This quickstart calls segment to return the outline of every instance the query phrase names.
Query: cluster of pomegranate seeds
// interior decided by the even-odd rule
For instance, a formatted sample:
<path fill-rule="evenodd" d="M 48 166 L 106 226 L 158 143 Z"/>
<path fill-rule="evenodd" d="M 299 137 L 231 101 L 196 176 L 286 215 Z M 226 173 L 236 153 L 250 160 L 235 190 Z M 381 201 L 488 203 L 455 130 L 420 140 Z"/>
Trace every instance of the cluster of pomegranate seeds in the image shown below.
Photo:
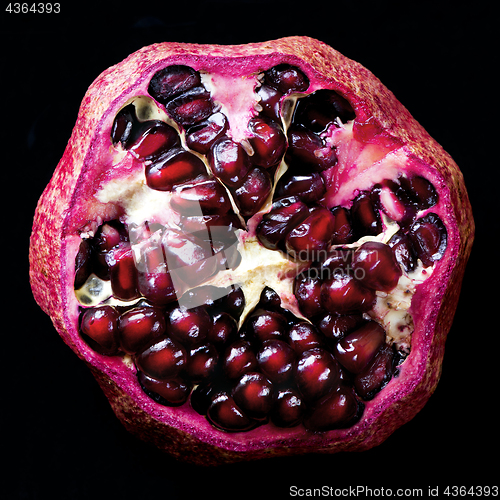
<path fill-rule="evenodd" d="M 228 432 L 246 431 L 268 424 L 283 428 L 301 425 L 314 433 L 352 426 L 362 416 L 364 405 L 389 383 L 410 348 L 401 348 L 374 311 L 380 298 L 388 297 L 412 271 L 429 267 L 442 258 L 447 246 L 447 230 L 438 215 L 430 211 L 440 200 L 434 187 L 426 178 L 411 174 L 377 182 L 368 189 L 356 190 L 349 201 L 330 207 L 325 198 L 339 161 L 336 148 L 328 137 L 356 118 L 348 100 L 329 88 L 309 91 L 310 81 L 299 68 L 282 63 L 264 71 L 255 82 L 253 112 L 246 125 L 246 137 L 237 140 L 223 106 L 215 100 L 201 73 L 185 65 L 172 65 L 157 71 L 149 82 L 147 99 L 153 99 L 168 119 L 145 119 L 132 101 L 117 113 L 110 134 L 115 149 L 129 153 L 143 168 L 145 187 L 168 201 L 171 221 L 130 222 L 126 216 L 103 222 L 81 242 L 75 263 L 75 290 L 86 288 L 89 294 L 81 296 L 80 335 L 99 354 L 132 358 L 141 389 L 160 405 L 175 406 L 188 405 L 217 428 Z M 285 307 L 279 293 L 264 283 L 256 306 L 247 308 L 243 282 L 233 279 L 217 285 L 217 276 L 237 271 L 242 261 L 240 235 L 251 227 L 262 252 L 275 251 L 298 267 L 289 284 L 295 307 Z M 105 284 L 110 290 L 94 303 L 90 293 L 101 294 Z M 285 113 L 285 102 L 295 107 Z M 395 230 L 384 236 L 390 224 Z"/>

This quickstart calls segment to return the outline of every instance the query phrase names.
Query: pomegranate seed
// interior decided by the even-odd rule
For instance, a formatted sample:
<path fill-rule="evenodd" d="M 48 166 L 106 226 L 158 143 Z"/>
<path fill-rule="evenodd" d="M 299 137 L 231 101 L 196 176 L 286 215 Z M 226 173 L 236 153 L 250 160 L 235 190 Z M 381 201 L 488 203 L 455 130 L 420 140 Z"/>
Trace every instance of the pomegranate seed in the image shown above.
<path fill-rule="evenodd" d="M 254 167 L 244 179 L 242 185 L 237 188 L 234 192 L 235 197 L 235 201 L 240 211 L 240 214 L 245 217 L 250 217 L 256 213 L 259 210 L 266 200 L 271 192 L 272 184 L 271 178 L 267 170 L 260 167 Z"/>
<path fill-rule="evenodd" d="M 322 132 L 338 118 L 344 123 L 355 118 L 354 112 L 348 101 L 332 90 L 324 89 L 320 89 L 298 101 L 293 118 L 294 123 L 298 123 L 315 132 Z"/>
<path fill-rule="evenodd" d="M 113 355 L 117 353 L 118 346 L 117 337 L 117 331 L 118 313 L 112 306 L 102 306 L 102 307 L 86 309 L 81 318 L 80 330 L 83 337 L 92 349 L 102 354 Z"/>
<path fill-rule="evenodd" d="M 328 338 L 338 341 L 345 337 L 349 333 L 355 330 L 367 322 L 366 321 L 361 314 L 355 315 L 339 315 L 329 313 L 317 320 L 316 324 L 321 333 Z"/>
<path fill-rule="evenodd" d="M 179 138 L 177 133 L 174 128 L 161 121 L 156 120 L 154 121 L 149 121 L 138 124 L 132 131 L 132 133 L 127 142 L 127 148 L 135 154 L 140 160 L 145 160 L 157 157 L 165 151 L 175 146 L 179 143 Z"/>
<path fill-rule="evenodd" d="M 415 221 L 411 227 L 408 235 L 418 257 L 426 267 L 431 266 L 435 261 L 440 260 L 443 256 L 447 246 L 447 230 L 440 218 L 434 213 L 428 213 L 427 215 Z"/>
<path fill-rule="evenodd" d="M 201 81 L 199 73 L 187 66 L 181 65 L 171 65 L 156 72 L 150 82 L 148 89 L 148 93 L 158 101 L 164 104 L 180 94 L 200 85 Z"/>
<path fill-rule="evenodd" d="M 406 235 L 400 230 L 392 236 L 388 243 L 391 248 L 398 263 L 403 266 L 404 270 L 408 273 L 414 270 L 417 264 L 417 257 L 410 240 L 407 235 Z"/>
<path fill-rule="evenodd" d="M 248 372 L 241 376 L 233 390 L 232 395 L 237 405 L 249 416 L 256 419 L 262 419 L 266 417 L 271 410 L 273 403 L 273 387 L 271 382 L 263 375 L 257 372 Z"/>
<path fill-rule="evenodd" d="M 305 427 L 309 430 L 317 432 L 323 432 L 335 429 L 347 427 L 353 424 L 357 416 L 359 407 L 358 403 L 351 390 L 344 388 L 340 388 L 339 390 L 323 398 L 308 412 L 303 421 Z"/>
<path fill-rule="evenodd" d="M 324 343 L 319 332 L 314 325 L 306 321 L 299 321 L 290 327 L 287 333 L 286 338 L 289 344 L 294 350 L 296 353 L 300 354 L 308 349 L 323 347 Z"/>
<path fill-rule="evenodd" d="M 240 339 L 231 344 L 224 353 L 222 365 L 225 375 L 231 379 L 236 379 L 240 377 L 245 373 L 256 370 L 258 366 L 256 357 L 250 342 Z"/>
<path fill-rule="evenodd" d="M 279 163 L 286 149 L 286 138 L 281 127 L 278 123 L 267 118 L 258 116 L 251 119 L 248 126 L 253 135 L 249 140 L 254 152 L 252 158 L 252 162 L 257 165 L 268 168 Z"/>
<path fill-rule="evenodd" d="M 233 212 L 220 215 L 202 215 L 182 216 L 180 217 L 179 226 L 184 233 L 191 234 L 196 236 L 203 237 L 210 233 L 212 226 L 218 226 L 222 227 L 229 232 L 233 232 L 237 229 L 243 229 L 241 222 L 237 215 Z"/>
<path fill-rule="evenodd" d="M 160 310 L 152 307 L 145 306 L 143 307 L 136 307 L 128 310 L 119 316 L 118 327 L 121 348 L 126 352 L 132 354 L 138 351 L 153 339 L 162 335 L 165 331 L 166 327 L 164 317 Z"/>
<path fill-rule="evenodd" d="M 166 110 L 170 117 L 180 125 L 184 127 L 188 127 L 208 118 L 214 112 L 214 104 L 208 91 L 202 87 L 196 87 L 185 92 L 175 97 L 166 104 Z"/>
<path fill-rule="evenodd" d="M 207 380 L 214 372 L 216 368 L 218 360 L 218 353 L 215 347 L 209 343 L 207 344 L 203 344 L 192 348 L 188 354 L 187 365 L 184 371 L 191 381 L 198 383 L 203 380 Z"/>
<path fill-rule="evenodd" d="M 327 312 L 341 314 L 348 314 L 368 311 L 373 305 L 376 298 L 374 290 L 365 287 L 351 275 L 346 272 L 344 273 L 336 273 L 324 282 L 321 289 L 321 303 Z"/>
<path fill-rule="evenodd" d="M 306 91 L 309 86 L 309 80 L 305 74 L 299 69 L 297 67 L 286 64 L 282 64 L 275 66 L 265 72 L 265 82 L 270 85 L 282 93 L 301 92 Z"/>
<path fill-rule="evenodd" d="M 171 275 L 174 280 L 178 279 L 190 286 L 195 286 L 202 283 L 217 271 L 217 263 L 216 259 L 212 258 L 212 250 L 210 244 L 192 235 L 187 235 L 173 229 L 164 232 L 162 240 L 167 266 Z"/>
<path fill-rule="evenodd" d="M 300 174 L 296 173 L 292 170 L 288 170 L 279 180 L 276 186 L 274 197 L 276 199 L 286 197 L 295 196 L 305 203 L 313 203 L 321 199 L 326 192 L 326 188 L 323 179 L 319 173 L 315 172 L 308 174 Z"/>
<path fill-rule="evenodd" d="M 266 116 L 274 120 L 278 121 L 281 119 L 280 112 L 280 101 L 284 94 L 272 87 L 264 84 L 258 89 L 257 93 L 260 98 L 259 104 L 262 108 L 261 113 Z"/>
<path fill-rule="evenodd" d="M 78 252 L 75 258 L 75 273 L 74 286 L 75 290 L 79 289 L 88 279 L 92 271 L 92 247 L 91 243 L 89 239 L 82 239 L 79 248 Z"/>
<path fill-rule="evenodd" d="M 354 239 L 353 229 L 351 221 L 350 212 L 347 208 L 337 206 L 331 210 L 334 217 L 334 224 L 333 231 L 332 244 L 346 244 L 351 243 Z"/>
<path fill-rule="evenodd" d="M 176 377 L 186 365 L 187 361 L 187 353 L 184 347 L 176 340 L 169 337 L 163 337 L 159 339 L 156 339 L 140 352 L 136 355 L 135 360 L 137 367 L 140 371 L 153 378 L 157 379 L 164 380 Z"/>
<path fill-rule="evenodd" d="M 357 394 L 365 400 L 369 400 L 373 398 L 378 391 L 391 379 L 394 371 L 394 351 L 390 346 L 384 345 L 377 353 L 371 362 L 358 374 L 354 377 L 354 386 Z"/>
<path fill-rule="evenodd" d="M 270 417 L 275 426 L 288 428 L 293 427 L 301 423 L 305 410 L 305 405 L 298 391 L 289 387 L 288 389 L 280 390 L 277 395 Z"/>
<path fill-rule="evenodd" d="M 231 204 L 226 191 L 219 181 L 213 178 L 199 176 L 196 181 L 179 186 L 174 189 L 171 201 L 171 207 L 180 214 L 186 216 L 193 215 L 197 216 L 215 214 L 221 215 L 227 213 L 231 208 Z"/>
<path fill-rule="evenodd" d="M 295 258 L 302 261 L 310 261 L 321 260 L 322 255 L 328 248 L 331 241 L 334 221 L 334 217 L 328 209 L 319 207 L 312 211 L 304 220 L 289 232 L 285 239 L 287 252 Z"/>
<path fill-rule="evenodd" d="M 356 278 L 365 286 L 377 290 L 388 292 L 395 288 L 402 273 L 402 271 L 396 260 L 394 254 L 389 246 L 379 242 L 372 241 L 364 243 L 353 253 L 352 264 Z"/>
<path fill-rule="evenodd" d="M 198 413 L 202 415 L 206 415 L 207 410 L 211 404 L 217 390 L 216 385 L 213 381 L 203 381 L 195 387 L 191 394 L 190 401 L 192 408 Z"/>
<path fill-rule="evenodd" d="M 292 377 L 293 373 L 295 354 L 293 350 L 286 342 L 279 340 L 265 340 L 256 355 L 258 364 L 263 373 L 274 383 L 280 384 L 286 381 Z"/>
<path fill-rule="evenodd" d="M 286 328 L 287 322 L 285 316 L 284 316 L 278 312 L 266 310 L 258 307 L 248 318 L 246 322 L 246 332 L 250 339 L 255 339 L 261 342 L 272 339 L 282 339 Z"/>
<path fill-rule="evenodd" d="M 288 130 L 288 148 L 286 157 L 287 163 L 293 166 L 297 165 L 299 169 L 306 167 L 315 172 L 322 171 L 334 166 L 337 162 L 337 158 L 335 150 L 329 146 L 325 145 L 323 141 L 319 136 L 299 125 L 292 125 Z"/>
<path fill-rule="evenodd" d="M 137 278 L 137 271 L 132 250 L 128 242 L 123 242 L 106 253 L 105 259 L 110 271 L 110 278 L 113 295 L 117 298 L 124 300 L 131 300 L 139 297 Z"/>
<path fill-rule="evenodd" d="M 186 133 L 186 143 L 189 148 L 201 154 L 207 154 L 215 141 L 224 135 L 228 128 L 228 122 L 226 117 L 222 112 L 217 112 L 208 117 L 207 119 L 189 128 Z"/>
<path fill-rule="evenodd" d="M 358 239 L 363 236 L 368 235 L 378 235 L 382 230 L 380 215 L 375 209 L 369 193 L 365 192 L 361 192 L 355 199 L 352 206 L 351 211 L 355 235 Z"/>
<path fill-rule="evenodd" d="M 298 358 L 295 377 L 298 389 L 305 399 L 309 401 L 317 400 L 335 388 L 339 380 L 340 373 L 337 362 L 332 354 L 327 350 L 320 348 L 314 348 L 303 352 Z"/>
<path fill-rule="evenodd" d="M 193 346 L 205 342 L 210 330 L 211 320 L 204 306 L 200 306 L 191 309 L 187 309 L 183 307 L 174 307 L 167 310 L 167 332 L 175 339 L 187 346 Z"/>
<path fill-rule="evenodd" d="M 248 174 L 250 167 L 250 159 L 247 153 L 240 143 L 237 143 L 227 137 L 223 137 L 213 144 L 211 148 L 209 158 L 210 166 L 214 175 L 227 185 L 232 187 L 236 187 L 241 185 L 245 176 Z"/>
<path fill-rule="evenodd" d="M 224 392 L 219 392 L 214 398 L 207 411 L 206 417 L 214 426 L 226 431 L 246 431 L 256 426 L 256 422 L 248 417 L 236 404 L 233 398 Z"/>
<path fill-rule="evenodd" d="M 147 185 L 153 189 L 163 191 L 171 191 L 174 186 L 193 180 L 200 175 L 206 174 L 206 168 L 202 160 L 187 151 L 175 149 L 177 150 L 171 150 L 157 160 L 146 166 L 145 172 Z"/>
<path fill-rule="evenodd" d="M 267 213 L 263 217 L 257 228 L 257 236 L 260 242 L 267 248 L 275 250 L 289 232 L 309 215 L 308 207 L 297 197 L 290 197 L 281 199 L 273 204 L 272 209 Z"/>
<path fill-rule="evenodd" d="M 322 282 L 318 274 L 318 270 L 313 268 L 312 268 L 296 276 L 294 283 L 294 294 L 297 300 L 301 313 L 308 318 L 313 317 L 325 311 L 324 310 L 321 299 L 321 292 Z"/>
<path fill-rule="evenodd" d="M 419 210 L 424 210 L 436 205 L 439 200 L 439 196 L 433 185 L 426 179 L 420 176 L 416 176 L 411 178 L 401 177 L 400 181 L 403 188 L 412 202 L 414 203 Z"/>
<path fill-rule="evenodd" d="M 258 307 L 268 310 L 273 310 L 278 312 L 283 309 L 281 309 L 281 299 L 277 292 L 266 285 L 262 290 L 259 300 Z"/>
<path fill-rule="evenodd" d="M 349 371 L 356 374 L 361 372 L 373 358 L 385 342 L 386 335 L 384 330 L 379 324 L 374 321 L 370 321 L 345 337 L 336 345 L 335 356 L 340 363 Z"/>
<path fill-rule="evenodd" d="M 117 220 L 113 220 L 105 223 L 100 226 L 96 234 L 92 240 L 92 253 L 93 261 L 92 270 L 100 279 L 109 279 L 109 268 L 106 262 L 106 254 L 114 247 L 123 242 L 128 241 L 128 237 L 127 230 L 123 224 Z"/>
<path fill-rule="evenodd" d="M 415 214 L 415 208 L 411 206 L 410 202 L 407 198 L 405 193 L 401 186 L 394 181 L 389 179 L 386 179 L 379 184 L 375 185 L 372 191 L 372 198 L 374 198 L 378 201 L 378 205 L 391 219 L 404 224 L 407 221 L 412 219 Z"/>
<path fill-rule="evenodd" d="M 146 394 L 160 404 L 167 406 L 179 406 L 185 403 L 187 400 L 191 391 L 191 385 L 181 378 L 178 377 L 166 380 L 159 380 L 149 376 L 139 371 L 138 375 L 138 379 L 141 386 Z"/>
<path fill-rule="evenodd" d="M 219 312 L 212 316 L 212 323 L 207 337 L 210 342 L 220 345 L 225 343 L 237 336 L 238 326 L 236 321 L 228 312 Z"/>
<path fill-rule="evenodd" d="M 111 138 L 114 145 L 121 143 L 122 147 L 126 148 L 131 133 L 137 122 L 135 107 L 133 104 L 129 104 L 120 110 L 116 116 L 113 123 L 111 133 Z"/>

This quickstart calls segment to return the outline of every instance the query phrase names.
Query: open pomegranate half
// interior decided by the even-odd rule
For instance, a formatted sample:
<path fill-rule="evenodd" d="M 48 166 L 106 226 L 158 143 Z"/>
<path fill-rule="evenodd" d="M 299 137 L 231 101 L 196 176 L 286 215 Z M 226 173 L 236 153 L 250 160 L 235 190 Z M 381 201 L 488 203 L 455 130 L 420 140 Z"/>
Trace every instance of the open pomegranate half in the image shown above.
<path fill-rule="evenodd" d="M 37 207 L 30 247 L 31 283 L 35 299 L 53 321 L 64 341 L 88 364 L 121 421 L 131 432 L 180 458 L 199 463 L 215 463 L 297 453 L 363 450 L 379 444 L 421 409 L 438 384 L 446 335 L 451 325 L 474 232 L 472 213 L 461 174 L 455 163 L 372 73 L 324 44 L 306 37 L 291 37 L 269 42 L 234 46 L 164 43 L 145 47 L 99 76 L 86 93 L 69 144 Z"/>

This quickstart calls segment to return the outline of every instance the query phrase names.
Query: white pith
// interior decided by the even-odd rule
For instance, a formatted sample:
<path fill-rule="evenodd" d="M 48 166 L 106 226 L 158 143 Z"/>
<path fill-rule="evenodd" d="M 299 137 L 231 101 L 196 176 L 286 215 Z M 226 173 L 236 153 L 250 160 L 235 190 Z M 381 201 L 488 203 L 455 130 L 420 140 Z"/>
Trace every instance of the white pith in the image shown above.
<path fill-rule="evenodd" d="M 246 306 L 240 320 L 240 325 L 257 304 L 262 291 L 267 285 L 280 295 L 283 307 L 302 318 L 293 290 L 294 277 L 309 264 L 294 260 L 280 251 L 270 250 L 264 247 L 253 234 L 238 229 L 238 249 L 242 257 L 240 265 L 236 268 L 222 271 L 203 283 L 223 287 L 233 284 L 239 285 L 245 294 Z M 323 135 L 327 144 L 337 148 L 339 175 L 346 171 L 346 178 L 327 199 L 328 206 L 341 205 L 348 206 L 358 191 L 369 190 L 375 184 L 385 179 L 398 178 L 406 158 L 401 150 L 384 150 L 375 144 L 361 145 L 353 138 L 353 121 L 329 128 Z M 112 203 L 120 206 L 124 214 L 120 219 L 127 225 L 142 225 L 145 221 L 161 223 L 166 229 L 179 229 L 179 215 L 170 207 L 171 193 L 150 189 L 146 184 L 143 163 L 127 176 L 105 181 L 94 195 L 100 203 Z M 378 292 L 375 306 L 366 315 L 381 323 L 385 330 L 387 342 L 404 352 L 409 352 L 414 325 L 409 309 L 417 286 L 432 274 L 433 267 L 425 268 L 419 260 L 417 268 L 411 273 L 402 273 L 397 285 L 390 293 Z M 202 82 L 228 119 L 230 127 L 227 134 L 235 141 L 242 142 L 247 150 L 249 145 L 246 139 L 251 136 L 246 124 L 259 111 L 258 96 L 254 91 L 259 80 L 258 76 L 242 77 L 228 77 L 217 74 L 202 73 Z M 104 304 L 130 306 L 142 299 L 126 302 L 113 298 L 110 283 L 92 275 L 75 294 L 82 307 L 98 306 Z M 180 130 L 177 126 L 151 98 L 145 96 L 132 99 L 140 120 L 159 119 Z M 379 241 L 386 244 L 399 228 L 398 224 L 382 213 L 383 231 L 376 236 L 367 236 L 349 245 L 341 245 L 354 249 L 366 241 Z M 282 125 L 286 133 L 298 94 L 286 100 L 287 113 Z M 116 147 L 113 167 L 118 169 L 127 154 L 121 147 Z M 132 246 L 137 265 L 141 265 L 138 247 L 146 243 L 141 242 Z M 275 182 L 288 169 L 283 160 L 275 175 Z M 270 211 L 272 200 L 272 193 L 260 210 L 260 214 Z M 192 152 L 203 159 L 209 172 L 208 162 L 204 156 Z M 182 146 L 186 149 L 185 136 L 181 133 Z M 229 194 L 236 214 L 236 205 Z M 250 219 L 247 226 L 255 227 Z M 85 237 L 93 236 L 88 232 Z M 348 169 L 355 164 L 356 168 Z"/>

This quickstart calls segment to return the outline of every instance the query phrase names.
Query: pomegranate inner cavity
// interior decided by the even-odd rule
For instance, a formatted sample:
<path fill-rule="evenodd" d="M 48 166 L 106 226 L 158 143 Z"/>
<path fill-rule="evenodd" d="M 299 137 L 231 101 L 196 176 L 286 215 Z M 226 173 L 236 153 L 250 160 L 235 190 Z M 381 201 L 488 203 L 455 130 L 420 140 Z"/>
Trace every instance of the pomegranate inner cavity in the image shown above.
<path fill-rule="evenodd" d="M 147 87 L 149 95 L 138 95 L 116 112 L 108 137 L 112 159 L 94 196 L 98 208 L 94 222 L 81 228 L 82 241 L 75 259 L 75 293 L 80 305 L 80 333 L 89 347 L 104 356 L 122 356 L 144 392 L 159 404 L 193 410 L 223 432 L 248 432 L 260 425 L 291 427 L 302 425 L 312 433 L 354 425 L 362 417 L 364 405 L 389 383 L 410 352 L 414 325 L 410 307 L 417 288 L 430 277 L 447 249 L 447 229 L 440 216 L 440 199 L 434 186 L 393 142 L 355 133 L 356 114 L 348 100 L 333 89 L 316 88 L 303 69 L 281 63 L 241 78 L 181 65 L 168 66 L 154 73 Z"/>

